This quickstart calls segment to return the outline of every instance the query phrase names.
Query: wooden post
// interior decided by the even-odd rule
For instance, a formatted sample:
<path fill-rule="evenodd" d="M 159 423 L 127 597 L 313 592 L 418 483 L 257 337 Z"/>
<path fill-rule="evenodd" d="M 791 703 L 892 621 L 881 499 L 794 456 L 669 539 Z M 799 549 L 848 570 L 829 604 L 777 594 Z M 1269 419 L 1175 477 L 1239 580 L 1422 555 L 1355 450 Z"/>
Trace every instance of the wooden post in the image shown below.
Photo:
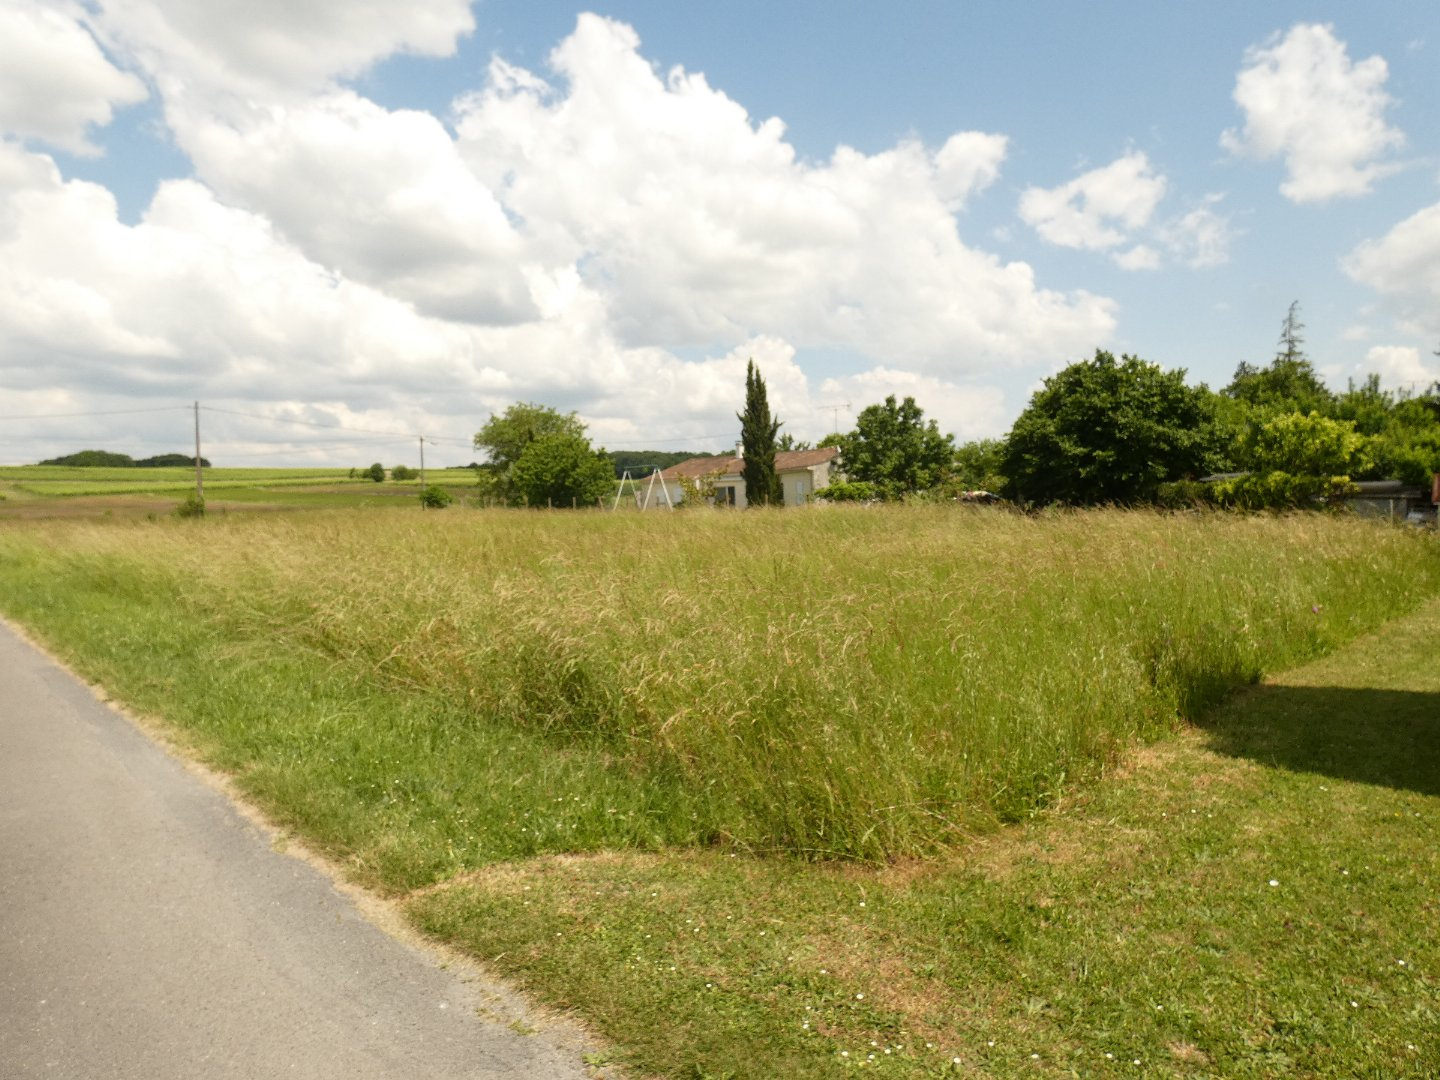
<path fill-rule="evenodd" d="M 198 399 L 194 404 L 195 460 L 196 494 L 198 499 L 203 503 L 203 482 L 199 410 Z"/>

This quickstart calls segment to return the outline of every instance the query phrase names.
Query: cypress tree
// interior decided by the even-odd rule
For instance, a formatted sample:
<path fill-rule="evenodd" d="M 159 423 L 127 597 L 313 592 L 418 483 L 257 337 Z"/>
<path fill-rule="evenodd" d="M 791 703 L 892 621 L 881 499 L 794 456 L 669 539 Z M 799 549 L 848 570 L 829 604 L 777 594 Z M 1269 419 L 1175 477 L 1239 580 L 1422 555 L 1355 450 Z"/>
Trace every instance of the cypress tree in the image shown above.
<path fill-rule="evenodd" d="M 775 468 L 776 438 L 782 422 L 772 418 L 767 398 L 766 386 L 752 359 L 747 365 L 745 410 L 736 416 L 742 423 L 741 436 L 744 461 L 743 470 L 747 502 L 753 505 L 783 504 L 783 490 Z"/>

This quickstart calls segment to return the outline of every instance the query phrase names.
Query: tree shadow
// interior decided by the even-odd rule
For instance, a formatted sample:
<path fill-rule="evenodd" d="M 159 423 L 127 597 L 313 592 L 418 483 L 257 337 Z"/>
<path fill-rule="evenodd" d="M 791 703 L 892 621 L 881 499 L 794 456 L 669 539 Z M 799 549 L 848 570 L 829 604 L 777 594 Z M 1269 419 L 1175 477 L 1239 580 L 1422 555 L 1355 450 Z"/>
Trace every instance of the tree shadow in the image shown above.
<path fill-rule="evenodd" d="M 1208 735 L 1208 748 L 1227 756 L 1248 758 L 1265 765 L 1431 795 L 1440 795 L 1440 693 L 1339 687 L 1263 685 L 1246 692 L 1201 718 L 1196 725 Z"/>

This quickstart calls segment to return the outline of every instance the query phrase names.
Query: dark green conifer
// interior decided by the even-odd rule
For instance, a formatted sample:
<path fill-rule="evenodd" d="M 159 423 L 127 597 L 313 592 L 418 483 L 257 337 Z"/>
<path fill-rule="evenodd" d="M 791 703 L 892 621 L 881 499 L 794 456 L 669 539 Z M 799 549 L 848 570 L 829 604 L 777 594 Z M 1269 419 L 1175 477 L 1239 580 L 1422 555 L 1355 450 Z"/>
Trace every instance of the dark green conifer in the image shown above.
<path fill-rule="evenodd" d="M 744 462 L 743 469 L 747 502 L 752 505 L 783 504 L 783 490 L 775 468 L 776 443 L 781 421 L 772 418 L 767 398 L 766 386 L 752 358 L 747 367 L 745 410 L 736 416 L 742 423 L 741 438 Z"/>

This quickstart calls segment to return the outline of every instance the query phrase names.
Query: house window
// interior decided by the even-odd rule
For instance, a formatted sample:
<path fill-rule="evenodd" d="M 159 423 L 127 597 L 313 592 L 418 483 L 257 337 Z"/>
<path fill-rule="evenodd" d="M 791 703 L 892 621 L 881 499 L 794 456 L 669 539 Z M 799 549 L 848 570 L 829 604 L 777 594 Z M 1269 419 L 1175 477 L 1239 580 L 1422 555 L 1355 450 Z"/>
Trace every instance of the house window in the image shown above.
<path fill-rule="evenodd" d="M 715 489 L 714 500 L 716 506 L 734 506 L 736 503 L 736 486 L 717 486 Z"/>

